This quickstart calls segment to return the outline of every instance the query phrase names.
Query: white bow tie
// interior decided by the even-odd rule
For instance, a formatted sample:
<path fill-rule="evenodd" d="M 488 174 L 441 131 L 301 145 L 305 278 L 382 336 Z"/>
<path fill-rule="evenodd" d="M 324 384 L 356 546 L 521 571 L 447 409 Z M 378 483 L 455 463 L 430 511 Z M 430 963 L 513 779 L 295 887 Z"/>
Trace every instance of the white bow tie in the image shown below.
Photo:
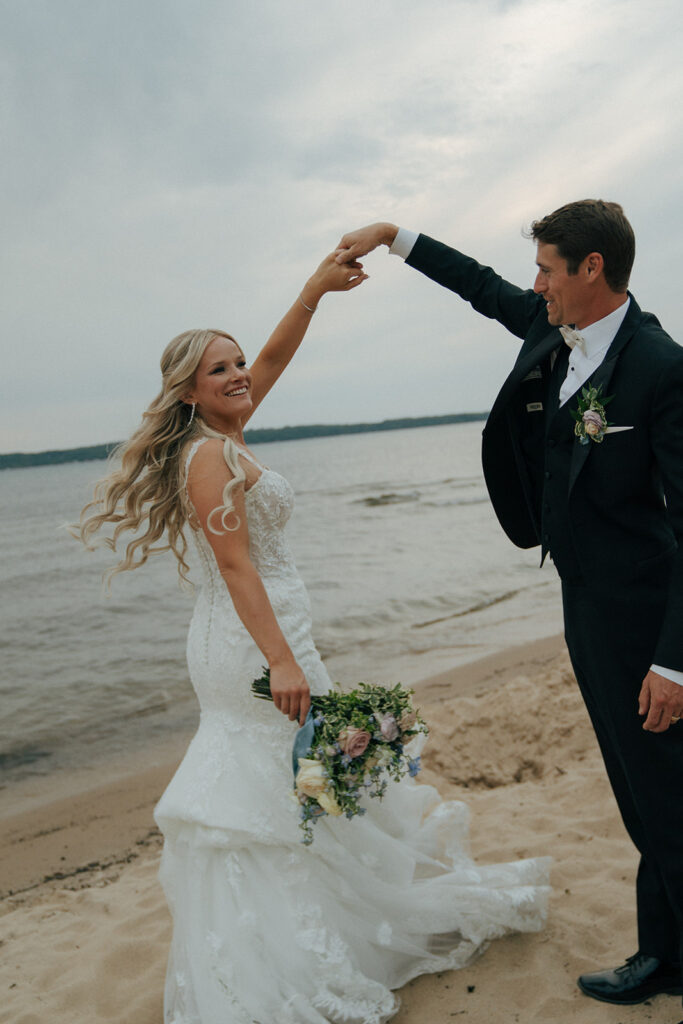
<path fill-rule="evenodd" d="M 587 355 L 585 339 L 579 332 L 565 325 L 559 327 L 559 330 L 565 342 L 570 348 L 570 350 L 577 346 L 584 356 Z"/>

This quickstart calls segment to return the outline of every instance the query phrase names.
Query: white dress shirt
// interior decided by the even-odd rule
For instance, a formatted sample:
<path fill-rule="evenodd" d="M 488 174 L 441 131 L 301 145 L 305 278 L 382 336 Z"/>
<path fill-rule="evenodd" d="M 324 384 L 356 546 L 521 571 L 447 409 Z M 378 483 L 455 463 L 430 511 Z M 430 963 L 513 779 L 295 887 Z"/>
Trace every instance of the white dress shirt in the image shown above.
<path fill-rule="evenodd" d="M 584 339 L 586 350 L 586 355 L 576 346 L 571 350 L 567 374 L 560 389 L 560 406 L 564 405 L 589 378 L 602 362 L 624 319 L 630 304 L 630 297 L 622 305 L 602 319 L 578 331 Z M 399 228 L 397 235 L 389 249 L 389 253 L 407 259 L 418 237 L 418 233 L 404 228 Z M 651 670 L 683 687 L 683 671 L 676 670 L 657 665 L 652 665 Z"/>
<path fill-rule="evenodd" d="M 418 237 L 418 233 L 404 228 L 399 228 L 398 232 L 394 241 L 389 249 L 389 253 L 400 257 L 405 260 L 409 255 Z"/>
<path fill-rule="evenodd" d="M 559 394 L 559 403 L 562 407 L 591 376 L 602 362 L 626 315 L 630 302 L 630 296 L 623 304 L 602 319 L 578 331 L 585 341 L 585 355 L 577 345 L 571 350 L 566 377 L 561 386 Z"/>

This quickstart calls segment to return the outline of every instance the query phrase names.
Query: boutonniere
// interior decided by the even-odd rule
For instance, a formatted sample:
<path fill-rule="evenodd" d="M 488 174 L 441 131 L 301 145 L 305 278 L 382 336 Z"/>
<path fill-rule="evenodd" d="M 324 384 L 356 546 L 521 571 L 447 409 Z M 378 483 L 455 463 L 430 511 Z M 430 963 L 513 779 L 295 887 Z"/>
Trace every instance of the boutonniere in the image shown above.
<path fill-rule="evenodd" d="M 605 413 L 605 406 L 613 399 L 615 395 L 601 397 L 602 385 L 597 388 L 593 387 L 589 383 L 587 387 L 583 387 L 578 402 L 577 410 L 572 410 L 572 416 L 576 420 L 574 431 L 582 445 L 587 445 L 592 441 L 600 444 L 608 430 L 608 424 Z"/>

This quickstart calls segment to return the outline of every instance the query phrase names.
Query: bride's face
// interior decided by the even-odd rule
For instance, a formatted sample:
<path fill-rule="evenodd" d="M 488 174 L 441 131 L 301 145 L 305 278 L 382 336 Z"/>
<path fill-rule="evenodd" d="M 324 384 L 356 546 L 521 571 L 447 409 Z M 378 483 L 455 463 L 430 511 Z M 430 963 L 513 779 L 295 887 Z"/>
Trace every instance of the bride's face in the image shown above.
<path fill-rule="evenodd" d="M 197 403 L 197 410 L 207 424 L 221 432 L 229 432 L 240 424 L 241 419 L 252 409 L 251 378 L 243 353 L 234 341 L 217 335 L 208 345 L 196 372 L 193 388 L 188 397 L 189 401 Z"/>

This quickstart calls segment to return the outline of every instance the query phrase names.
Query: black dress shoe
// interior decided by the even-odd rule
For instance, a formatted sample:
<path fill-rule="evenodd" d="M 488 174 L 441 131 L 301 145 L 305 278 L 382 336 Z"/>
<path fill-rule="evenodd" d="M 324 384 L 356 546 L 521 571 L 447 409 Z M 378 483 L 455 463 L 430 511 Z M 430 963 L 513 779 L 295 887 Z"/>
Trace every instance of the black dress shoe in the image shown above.
<path fill-rule="evenodd" d="M 656 958 L 638 952 L 618 968 L 582 975 L 578 979 L 578 986 L 587 995 L 595 999 L 611 1003 L 627 1005 L 640 1003 L 657 994 L 683 995 L 683 986 L 681 980 L 681 968 L 677 965 L 663 962 Z"/>

